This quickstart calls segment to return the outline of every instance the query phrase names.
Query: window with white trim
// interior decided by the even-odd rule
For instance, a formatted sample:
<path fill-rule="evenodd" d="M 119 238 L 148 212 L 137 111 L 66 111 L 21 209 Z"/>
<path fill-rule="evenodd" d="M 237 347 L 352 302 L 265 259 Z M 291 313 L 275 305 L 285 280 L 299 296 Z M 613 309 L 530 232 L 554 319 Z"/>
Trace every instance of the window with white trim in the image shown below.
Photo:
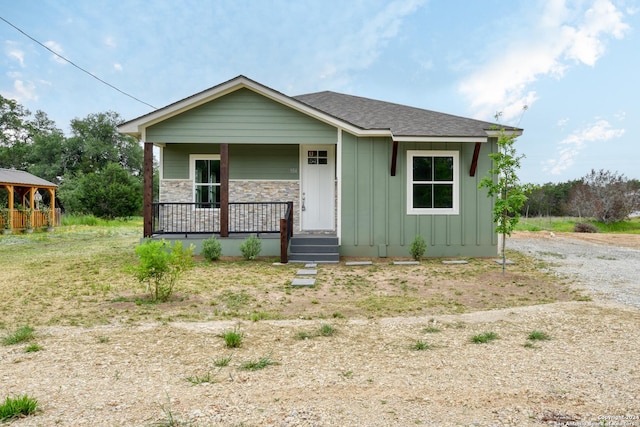
<path fill-rule="evenodd" d="M 190 155 L 190 176 L 194 184 L 193 194 L 195 203 L 197 208 L 210 208 L 219 207 L 220 199 L 220 155 Z"/>
<path fill-rule="evenodd" d="M 407 153 L 407 214 L 454 215 L 459 214 L 459 151 L 432 151 L 424 150 L 416 151 L 410 149 Z"/>

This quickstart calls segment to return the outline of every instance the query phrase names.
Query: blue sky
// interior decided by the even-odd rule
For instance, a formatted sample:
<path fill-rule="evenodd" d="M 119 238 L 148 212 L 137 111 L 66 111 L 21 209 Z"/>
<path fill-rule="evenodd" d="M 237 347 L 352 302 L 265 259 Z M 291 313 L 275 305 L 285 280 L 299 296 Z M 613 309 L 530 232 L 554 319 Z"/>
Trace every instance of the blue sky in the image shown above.
<path fill-rule="evenodd" d="M 151 1 L 49 0 L 0 0 L 0 16 L 57 52 L 116 87 L 158 108 L 242 74 L 288 95 L 330 90 L 491 121 L 499 110 L 502 124 L 523 126 L 525 132 L 516 145 L 519 152 L 526 155 L 520 174 L 523 183 L 562 182 L 584 176 L 593 168 L 615 171 L 640 180 L 640 0 L 325 0 L 311 1 L 251 0 Z M 43 110 L 67 133 L 71 119 L 111 110 L 128 120 L 151 111 L 150 107 L 113 90 L 60 59 L 0 20 L 0 94 L 16 100 L 31 111 Z"/>

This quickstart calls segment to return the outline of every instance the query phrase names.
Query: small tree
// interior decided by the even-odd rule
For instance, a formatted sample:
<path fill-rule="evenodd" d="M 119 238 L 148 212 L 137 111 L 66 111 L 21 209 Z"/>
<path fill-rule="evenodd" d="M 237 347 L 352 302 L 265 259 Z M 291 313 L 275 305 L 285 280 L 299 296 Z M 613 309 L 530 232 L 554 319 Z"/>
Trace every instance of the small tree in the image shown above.
<path fill-rule="evenodd" d="M 153 240 L 149 239 L 144 241 L 142 244 L 136 247 L 135 251 L 141 261 L 135 270 L 136 276 L 140 282 L 147 284 L 147 290 L 153 289 L 153 299 L 156 301 L 167 301 L 172 294 L 175 284 L 182 273 L 193 266 L 192 254 L 194 249 L 192 245 L 191 247 L 184 249 L 181 241 L 177 241 L 172 244 L 167 243 L 164 239 L 160 240 Z"/>
<path fill-rule="evenodd" d="M 517 171 L 520 167 L 520 162 L 525 155 L 517 155 L 515 147 L 516 137 L 512 131 L 506 131 L 503 126 L 499 131 L 497 143 L 498 151 L 489 155 L 493 162 L 493 168 L 488 171 L 488 175 L 482 178 L 479 184 L 479 188 L 487 188 L 489 197 L 496 197 L 493 210 L 493 220 L 496 225 L 496 231 L 502 235 L 502 245 L 501 249 L 502 257 L 502 270 L 504 275 L 506 262 L 506 237 L 510 236 L 520 218 L 520 211 L 527 198 L 525 194 L 527 186 L 519 183 Z M 500 116 L 500 112 L 496 116 L 496 121 Z"/>

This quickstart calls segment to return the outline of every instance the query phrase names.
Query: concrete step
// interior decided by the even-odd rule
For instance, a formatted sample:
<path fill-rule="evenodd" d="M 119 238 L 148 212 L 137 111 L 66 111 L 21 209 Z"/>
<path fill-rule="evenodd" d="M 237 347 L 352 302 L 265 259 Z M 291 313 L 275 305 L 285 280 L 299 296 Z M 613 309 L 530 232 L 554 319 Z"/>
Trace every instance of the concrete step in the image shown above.
<path fill-rule="evenodd" d="M 289 262 L 304 263 L 315 263 L 319 264 L 324 263 L 339 263 L 339 255 L 338 251 L 333 253 L 289 253 Z"/>
<path fill-rule="evenodd" d="M 289 249 L 289 260 L 292 262 L 306 262 L 329 263 L 335 263 L 339 262 L 339 254 L 338 239 L 336 236 L 316 235 L 296 235 L 291 238 Z"/>

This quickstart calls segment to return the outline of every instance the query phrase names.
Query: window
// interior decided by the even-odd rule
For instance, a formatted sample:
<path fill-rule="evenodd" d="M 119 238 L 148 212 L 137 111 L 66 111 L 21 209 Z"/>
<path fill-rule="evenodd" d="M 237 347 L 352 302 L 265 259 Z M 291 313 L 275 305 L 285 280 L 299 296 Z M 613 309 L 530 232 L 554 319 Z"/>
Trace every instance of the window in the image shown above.
<path fill-rule="evenodd" d="M 197 208 L 210 208 L 219 207 L 220 197 L 220 159 L 219 155 L 190 155 L 190 171 L 191 177 L 194 183 L 194 200 Z"/>
<path fill-rule="evenodd" d="M 328 152 L 324 150 L 320 150 L 322 151 L 307 151 L 307 163 L 310 164 L 317 165 L 315 164 L 324 165 L 328 164 Z"/>
<path fill-rule="evenodd" d="M 458 151 L 407 151 L 407 214 L 459 214 L 459 192 Z"/>

